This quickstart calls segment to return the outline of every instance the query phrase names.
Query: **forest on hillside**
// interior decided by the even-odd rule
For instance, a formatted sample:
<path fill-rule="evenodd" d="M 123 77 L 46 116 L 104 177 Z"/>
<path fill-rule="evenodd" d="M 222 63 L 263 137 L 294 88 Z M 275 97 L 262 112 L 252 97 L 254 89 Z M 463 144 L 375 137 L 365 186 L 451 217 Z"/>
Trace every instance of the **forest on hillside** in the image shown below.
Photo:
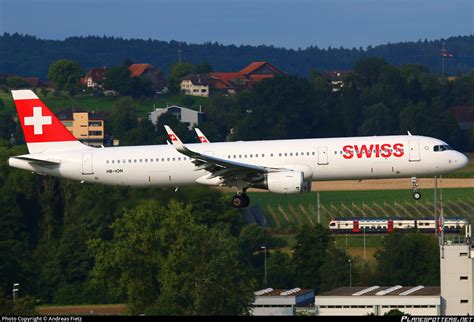
<path fill-rule="evenodd" d="M 420 64 L 425 66 L 433 73 L 441 74 L 442 64 L 440 53 L 443 43 L 452 57 L 445 59 L 445 71 L 447 75 L 456 75 L 470 71 L 474 66 L 474 35 L 453 37 L 438 40 L 395 43 L 363 48 L 320 48 L 315 45 L 302 49 L 289 49 L 270 46 L 246 46 L 224 45 L 217 43 L 190 44 L 185 42 L 135 39 L 126 39 L 103 36 L 71 37 L 64 40 L 47 40 L 28 35 L 3 33 L 0 37 L 0 73 L 10 73 L 26 77 L 38 77 L 45 79 L 50 65 L 54 60 L 67 59 L 77 61 L 86 69 L 92 67 L 118 65 L 128 58 L 137 63 L 149 63 L 167 73 L 170 64 L 178 62 L 178 49 L 180 49 L 182 60 L 195 64 L 206 62 L 210 63 L 215 71 L 238 71 L 253 61 L 268 61 L 287 73 L 307 76 L 309 71 L 313 69 L 320 71 L 352 69 L 357 60 L 369 57 L 379 57 L 394 65 L 411 64 Z"/>

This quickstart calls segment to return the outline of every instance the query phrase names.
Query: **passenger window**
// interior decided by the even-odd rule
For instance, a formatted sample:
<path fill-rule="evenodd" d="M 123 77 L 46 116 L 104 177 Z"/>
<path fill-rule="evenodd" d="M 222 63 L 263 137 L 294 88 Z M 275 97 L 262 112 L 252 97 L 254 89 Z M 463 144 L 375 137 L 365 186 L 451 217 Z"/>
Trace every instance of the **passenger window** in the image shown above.
<path fill-rule="evenodd" d="M 293 153 L 290 153 L 290 156 L 293 156 Z"/>
<path fill-rule="evenodd" d="M 148 162 L 148 159 L 145 159 L 145 162 Z"/>
<path fill-rule="evenodd" d="M 262 154 L 262 157 L 265 157 L 265 154 Z"/>
<path fill-rule="evenodd" d="M 107 159 L 106 164 L 109 164 L 109 160 L 108 161 Z"/>
<path fill-rule="evenodd" d="M 279 154 L 280 158 L 282 155 L 280 152 Z"/>
<path fill-rule="evenodd" d="M 285 158 L 287 155 L 287 153 L 284 153 Z"/>
<path fill-rule="evenodd" d="M 312 152 L 313 157 L 315 154 L 315 152 Z"/>
<path fill-rule="evenodd" d="M 134 163 L 137 163 L 137 159 L 134 159 Z"/>
<path fill-rule="evenodd" d="M 141 159 L 139 159 L 139 162 L 142 163 L 144 161 Z"/>
<path fill-rule="evenodd" d="M 128 161 L 130 164 L 132 162 L 130 158 Z"/>
<path fill-rule="evenodd" d="M 258 158 L 258 154 L 256 154 L 255 157 Z"/>
<path fill-rule="evenodd" d="M 156 158 L 156 162 L 159 162 L 159 158 Z"/>
<path fill-rule="evenodd" d="M 273 157 L 273 153 L 272 154 L 271 152 L 270 157 Z"/>
<path fill-rule="evenodd" d="M 170 158 L 167 158 L 168 163 L 170 160 Z"/>
<path fill-rule="evenodd" d="M 173 156 L 172 161 L 175 161 L 175 158 Z"/>

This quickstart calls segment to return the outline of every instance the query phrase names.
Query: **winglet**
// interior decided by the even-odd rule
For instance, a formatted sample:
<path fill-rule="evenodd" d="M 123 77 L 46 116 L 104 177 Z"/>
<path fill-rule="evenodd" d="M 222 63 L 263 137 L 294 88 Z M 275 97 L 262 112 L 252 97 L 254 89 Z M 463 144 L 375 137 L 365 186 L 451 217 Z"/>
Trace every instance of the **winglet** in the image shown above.
<path fill-rule="evenodd" d="M 210 142 L 207 138 L 202 132 L 199 128 L 194 128 L 195 131 L 201 143 L 210 143 Z"/>
<path fill-rule="evenodd" d="M 164 126 L 167 132 L 171 142 L 178 151 L 183 153 L 184 152 L 187 150 L 186 148 L 182 142 L 179 138 L 173 131 L 169 126 L 165 125 Z"/>
<path fill-rule="evenodd" d="M 413 136 L 412 135 L 410 131 L 407 131 L 407 133 L 409 136 Z"/>

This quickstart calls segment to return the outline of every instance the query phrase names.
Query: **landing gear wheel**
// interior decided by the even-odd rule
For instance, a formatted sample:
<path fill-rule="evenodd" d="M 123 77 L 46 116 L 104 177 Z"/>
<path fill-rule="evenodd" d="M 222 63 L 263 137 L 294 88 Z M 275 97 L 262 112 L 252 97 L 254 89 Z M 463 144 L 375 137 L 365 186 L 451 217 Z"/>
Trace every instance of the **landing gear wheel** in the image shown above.
<path fill-rule="evenodd" d="M 415 200 L 419 200 L 421 197 L 421 193 L 417 191 L 418 185 L 418 179 L 416 177 L 412 177 L 411 180 L 413 192 L 413 197 Z"/>
<path fill-rule="evenodd" d="M 242 195 L 235 195 L 232 200 L 232 206 L 235 208 L 244 208 L 248 206 L 250 202 L 250 201 L 249 197 L 245 194 L 240 194 Z"/>
<path fill-rule="evenodd" d="M 413 192 L 413 197 L 415 200 L 419 200 L 421 197 L 421 193 L 417 191 Z"/>

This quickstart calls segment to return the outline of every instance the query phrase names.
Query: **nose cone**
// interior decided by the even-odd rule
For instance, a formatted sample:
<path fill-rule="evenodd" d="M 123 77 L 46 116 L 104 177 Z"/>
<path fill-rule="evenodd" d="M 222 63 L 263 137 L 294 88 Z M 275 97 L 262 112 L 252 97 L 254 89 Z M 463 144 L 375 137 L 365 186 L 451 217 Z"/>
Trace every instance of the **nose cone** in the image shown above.
<path fill-rule="evenodd" d="M 458 164 L 458 169 L 459 169 L 463 168 L 468 165 L 469 161 L 469 160 L 465 154 L 458 152 L 457 162 Z"/>

